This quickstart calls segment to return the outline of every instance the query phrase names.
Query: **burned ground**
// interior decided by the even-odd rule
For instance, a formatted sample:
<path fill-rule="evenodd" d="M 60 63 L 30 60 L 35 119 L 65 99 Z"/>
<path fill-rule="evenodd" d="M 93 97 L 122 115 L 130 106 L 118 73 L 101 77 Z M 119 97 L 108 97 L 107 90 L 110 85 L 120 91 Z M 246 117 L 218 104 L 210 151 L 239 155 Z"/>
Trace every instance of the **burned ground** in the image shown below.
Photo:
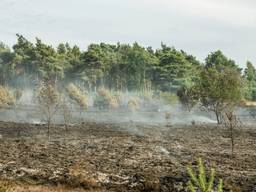
<path fill-rule="evenodd" d="M 235 152 L 233 158 L 230 154 L 230 142 L 228 130 L 213 124 L 189 125 L 173 125 L 169 126 L 157 124 L 153 125 L 134 123 L 84 123 L 70 126 L 66 132 L 63 125 L 54 125 L 51 129 L 51 140 L 48 141 L 46 125 L 0 122 L 0 128 L 1 139 L 0 144 L 0 174 L 3 179 L 8 179 L 20 185 L 41 186 L 54 186 L 60 184 L 72 188 L 80 188 L 80 190 L 105 191 L 186 191 L 186 183 L 188 179 L 186 172 L 186 167 L 195 161 L 198 157 L 202 157 L 208 167 L 214 167 L 217 172 L 217 177 L 223 178 L 225 189 L 233 189 L 233 191 L 251 191 L 256 190 L 256 129 L 252 127 L 245 127 L 236 131 Z"/>

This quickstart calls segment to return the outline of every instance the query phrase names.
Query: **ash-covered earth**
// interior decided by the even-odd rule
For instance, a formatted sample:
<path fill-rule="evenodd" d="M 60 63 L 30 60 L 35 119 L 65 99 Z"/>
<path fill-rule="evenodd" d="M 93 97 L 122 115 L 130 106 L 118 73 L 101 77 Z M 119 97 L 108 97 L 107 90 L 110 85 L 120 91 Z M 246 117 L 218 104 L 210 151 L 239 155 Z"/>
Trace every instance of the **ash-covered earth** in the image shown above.
<path fill-rule="evenodd" d="M 217 173 L 216 177 L 224 180 L 225 191 L 231 189 L 235 191 L 256 191 L 256 127 L 244 127 L 235 131 L 235 154 L 231 157 L 231 151 L 229 131 L 223 127 L 212 124 L 188 125 L 144 124 L 131 122 L 127 123 L 85 123 L 69 126 L 67 131 L 63 125 L 53 125 L 50 131 L 51 139 L 48 141 L 46 125 L 36 124 L 0 122 L 0 174 L 1 178 L 10 180 L 17 186 L 42 186 L 53 187 L 59 185 L 66 186 L 65 190 L 74 191 L 171 191 L 186 191 L 188 179 L 186 167 L 190 165 L 194 166 L 197 158 L 201 157 L 208 168 L 215 168 Z"/>

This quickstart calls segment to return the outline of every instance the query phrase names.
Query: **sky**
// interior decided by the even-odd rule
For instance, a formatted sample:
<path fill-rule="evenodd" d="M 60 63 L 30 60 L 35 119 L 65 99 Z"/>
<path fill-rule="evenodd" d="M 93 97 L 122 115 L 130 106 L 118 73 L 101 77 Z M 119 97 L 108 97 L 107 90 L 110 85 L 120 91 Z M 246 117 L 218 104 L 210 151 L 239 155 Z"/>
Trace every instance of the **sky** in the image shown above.
<path fill-rule="evenodd" d="M 256 0 L 0 0 L 0 40 L 11 46 L 16 42 L 16 33 L 22 34 L 28 39 L 32 41 L 37 37 L 56 46 L 61 42 L 69 42 L 77 45 L 84 49 L 91 43 L 97 43 L 101 42 L 112 43 L 130 43 L 137 42 L 145 46 L 151 46 L 154 48 L 159 48 L 162 42 L 166 44 L 186 51 L 191 54 L 195 55 L 201 62 L 209 53 L 221 49 L 224 54 L 233 59 L 241 66 L 244 67 L 247 60 L 251 61 L 256 65 Z"/>

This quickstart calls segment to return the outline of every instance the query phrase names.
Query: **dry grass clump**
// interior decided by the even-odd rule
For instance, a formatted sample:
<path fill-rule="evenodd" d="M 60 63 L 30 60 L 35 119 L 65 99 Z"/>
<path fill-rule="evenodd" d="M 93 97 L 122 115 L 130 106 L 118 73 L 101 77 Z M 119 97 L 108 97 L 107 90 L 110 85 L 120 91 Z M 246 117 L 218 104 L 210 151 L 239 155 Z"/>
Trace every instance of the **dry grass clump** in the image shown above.
<path fill-rule="evenodd" d="M 100 88 L 98 91 L 98 96 L 94 103 L 97 106 L 101 108 L 108 108 L 115 109 L 119 107 L 119 105 L 118 98 L 112 95 L 110 91 L 104 88 Z"/>
<path fill-rule="evenodd" d="M 5 106 L 5 105 L 7 106 L 14 105 L 16 100 L 15 101 L 15 97 L 11 94 L 9 89 L 5 87 L 1 86 L 0 87 L 0 105 Z"/>
<path fill-rule="evenodd" d="M 239 106 L 244 107 L 249 107 L 253 108 L 256 107 L 256 102 L 254 101 L 248 101 L 243 99 L 243 100 L 240 101 Z"/>
<path fill-rule="evenodd" d="M 128 109 L 133 112 L 134 112 L 140 109 L 140 103 L 138 98 L 131 98 L 128 102 Z"/>
<path fill-rule="evenodd" d="M 121 104 L 124 100 L 124 94 L 122 92 L 118 91 L 117 91 L 113 93 L 113 96 L 116 100 L 119 106 L 121 105 Z"/>
<path fill-rule="evenodd" d="M 115 98 L 111 98 L 109 101 L 109 106 L 111 109 L 115 109 L 119 107 L 119 104 L 117 99 Z"/>
<path fill-rule="evenodd" d="M 100 88 L 98 92 L 99 96 L 103 98 L 103 99 L 110 108 L 118 108 L 119 106 L 117 99 L 113 96 L 111 95 L 110 91 L 104 88 Z"/>
<path fill-rule="evenodd" d="M 88 106 L 88 100 L 86 95 L 84 95 L 82 91 L 76 86 L 72 83 L 70 83 L 67 87 L 66 89 L 68 93 L 70 98 L 76 102 L 79 106 L 83 108 L 87 108 Z"/>
<path fill-rule="evenodd" d="M 108 98 L 106 97 L 110 97 L 110 93 L 109 90 L 108 90 L 105 88 L 101 87 L 100 89 L 99 87 L 98 93 L 100 96 Z"/>
<path fill-rule="evenodd" d="M 124 100 L 124 95 L 123 93 L 119 91 L 114 91 L 116 92 L 112 92 L 110 96 L 111 96 L 111 97 L 110 101 L 111 99 L 110 106 L 112 108 L 117 108 L 121 106 Z"/>

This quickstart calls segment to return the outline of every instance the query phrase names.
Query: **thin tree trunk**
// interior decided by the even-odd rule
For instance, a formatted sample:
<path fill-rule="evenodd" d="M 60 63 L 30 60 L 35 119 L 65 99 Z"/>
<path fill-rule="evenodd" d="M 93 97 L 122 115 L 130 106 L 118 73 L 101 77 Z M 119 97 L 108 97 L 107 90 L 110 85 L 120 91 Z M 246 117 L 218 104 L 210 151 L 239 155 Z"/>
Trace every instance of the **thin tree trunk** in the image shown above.
<path fill-rule="evenodd" d="M 47 129 L 48 140 L 50 141 L 50 131 L 51 119 L 49 118 L 48 120 L 47 127 L 48 131 Z"/>
<path fill-rule="evenodd" d="M 217 122 L 219 124 L 221 124 L 220 115 L 220 113 L 216 110 L 214 111 L 216 116 Z"/>
<path fill-rule="evenodd" d="M 66 144 L 67 137 L 68 133 L 67 135 L 68 129 L 68 125 L 66 121 L 65 123 L 65 130 L 64 143 Z"/>
<path fill-rule="evenodd" d="M 231 151 L 233 157 L 234 151 L 234 137 L 233 128 L 232 121 L 230 127 L 230 131 L 231 145 Z"/>

